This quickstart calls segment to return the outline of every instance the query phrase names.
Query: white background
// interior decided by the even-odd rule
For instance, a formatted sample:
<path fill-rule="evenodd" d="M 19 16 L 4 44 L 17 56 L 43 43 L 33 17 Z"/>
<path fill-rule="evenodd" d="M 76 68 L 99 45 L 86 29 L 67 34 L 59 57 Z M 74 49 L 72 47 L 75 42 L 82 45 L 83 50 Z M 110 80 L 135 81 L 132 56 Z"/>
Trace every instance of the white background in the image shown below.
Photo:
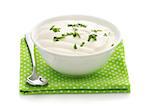
<path fill-rule="evenodd" d="M 77 107 L 81 106 L 92 107 L 96 106 L 107 107 L 118 107 L 141 106 L 150 107 L 150 43 L 150 5 L 149 0 L 85 0 L 0 0 L 0 77 L 0 106 L 15 106 L 28 107 L 32 106 L 41 107 L 53 107 L 57 106 L 66 107 Z M 31 28 L 41 21 L 45 19 L 61 15 L 69 15 L 72 14 L 90 15 L 103 18 L 111 22 L 117 26 L 121 32 L 125 43 L 126 56 L 126 60 L 128 68 L 131 84 L 131 94 L 106 94 L 84 95 L 46 95 L 24 96 L 20 96 L 18 88 L 19 76 L 19 47 L 21 35 L 25 34 L 25 33 L 30 31 Z"/>

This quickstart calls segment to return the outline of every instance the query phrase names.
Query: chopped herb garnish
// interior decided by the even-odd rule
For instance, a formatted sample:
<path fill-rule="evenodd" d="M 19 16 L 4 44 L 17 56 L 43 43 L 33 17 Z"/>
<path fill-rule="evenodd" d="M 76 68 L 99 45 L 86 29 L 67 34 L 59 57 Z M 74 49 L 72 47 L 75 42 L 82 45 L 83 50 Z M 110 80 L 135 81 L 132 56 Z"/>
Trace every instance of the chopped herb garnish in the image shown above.
<path fill-rule="evenodd" d="M 75 23 L 77 24 L 69 24 L 66 26 L 71 27 L 72 32 L 61 33 L 60 36 L 57 36 L 53 37 L 54 42 L 55 41 L 59 41 L 64 39 L 68 36 L 70 36 L 76 38 L 74 37 L 79 37 L 80 39 L 80 29 L 82 28 L 86 28 L 87 26 L 83 24 L 79 23 Z M 96 33 L 101 32 L 103 33 L 101 29 L 94 29 L 89 31 L 92 31 L 89 33 L 92 33 L 88 35 L 88 41 L 87 39 L 88 42 L 93 41 L 97 41 L 97 38 L 98 34 Z M 51 25 L 50 31 L 56 32 L 60 32 L 61 28 L 57 27 L 54 25 L 52 27 Z M 79 45 L 76 44 L 76 42 L 73 46 L 74 49 L 78 49 L 78 47 L 83 47 L 85 44 L 85 42 L 83 42 Z M 102 35 L 106 37 L 111 34 L 110 33 L 110 32 L 107 32 Z M 111 46 L 114 46 L 114 44 L 111 44 Z"/>
<path fill-rule="evenodd" d="M 77 23 L 79 24 L 68 24 L 68 27 L 82 27 L 86 28 L 87 26 L 83 24 Z"/>
<path fill-rule="evenodd" d="M 77 45 L 75 43 L 73 47 L 75 49 L 77 49 Z"/>
<path fill-rule="evenodd" d="M 71 33 L 62 34 L 62 36 L 68 36 L 73 35 L 73 37 L 77 37 L 77 35 L 80 39 L 80 37 L 79 33 L 75 32 L 69 32 Z"/>
<path fill-rule="evenodd" d="M 97 35 L 95 34 L 90 34 L 88 40 L 89 42 L 92 38 L 95 42 L 97 39 L 96 40 Z"/>
<path fill-rule="evenodd" d="M 54 28 L 53 31 L 56 32 L 60 32 L 60 28 Z"/>
<path fill-rule="evenodd" d="M 49 29 L 52 30 L 54 32 L 60 32 L 60 28 L 55 27 L 55 25 L 54 25 Z"/>
<path fill-rule="evenodd" d="M 78 26 L 86 28 L 87 26 L 83 24 L 78 23 Z"/>
<path fill-rule="evenodd" d="M 71 32 L 70 33 L 66 33 L 66 36 L 73 35 L 75 33 Z"/>
<path fill-rule="evenodd" d="M 68 27 L 73 27 L 73 24 L 68 24 Z"/>
<path fill-rule="evenodd" d="M 73 28 L 73 31 L 77 31 L 78 29 L 77 28 Z"/>
<path fill-rule="evenodd" d="M 103 30 L 90 30 L 93 32 L 98 33 L 96 32 L 101 32 Z"/>
<path fill-rule="evenodd" d="M 82 47 L 83 47 L 85 43 L 86 42 L 81 42 L 83 43 L 79 46 Z"/>
<path fill-rule="evenodd" d="M 110 46 L 114 46 L 114 42 L 113 44 Z"/>
<path fill-rule="evenodd" d="M 107 36 L 106 37 L 108 36 L 105 32 L 103 36 Z"/>
<path fill-rule="evenodd" d="M 54 27 L 54 24 L 50 29 L 51 31 Z"/>
<path fill-rule="evenodd" d="M 80 36 L 78 32 L 68 32 L 65 34 L 60 34 L 64 37 L 73 35 L 71 36 L 75 37 L 79 37 L 80 39 Z"/>
<path fill-rule="evenodd" d="M 73 33 L 73 37 L 77 37 L 77 35 L 80 39 L 80 37 L 79 33 L 75 32 Z"/>
<path fill-rule="evenodd" d="M 62 34 L 63 37 L 67 35 L 63 34 Z"/>
<path fill-rule="evenodd" d="M 54 41 L 58 41 L 64 39 L 66 37 L 62 36 L 60 37 L 54 37 L 53 39 Z"/>

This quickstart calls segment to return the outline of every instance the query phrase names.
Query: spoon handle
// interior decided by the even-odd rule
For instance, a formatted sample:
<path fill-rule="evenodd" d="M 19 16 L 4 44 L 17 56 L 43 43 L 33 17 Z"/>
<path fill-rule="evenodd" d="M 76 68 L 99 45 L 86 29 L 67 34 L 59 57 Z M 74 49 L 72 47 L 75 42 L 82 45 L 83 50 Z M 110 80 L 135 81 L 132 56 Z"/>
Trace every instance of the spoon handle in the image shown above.
<path fill-rule="evenodd" d="M 27 45 L 29 49 L 29 51 L 31 58 L 33 69 L 33 73 L 35 73 L 36 64 L 35 63 L 34 50 L 34 44 L 31 38 L 31 36 L 28 32 L 28 35 L 27 33 L 25 37 L 26 39 Z"/>

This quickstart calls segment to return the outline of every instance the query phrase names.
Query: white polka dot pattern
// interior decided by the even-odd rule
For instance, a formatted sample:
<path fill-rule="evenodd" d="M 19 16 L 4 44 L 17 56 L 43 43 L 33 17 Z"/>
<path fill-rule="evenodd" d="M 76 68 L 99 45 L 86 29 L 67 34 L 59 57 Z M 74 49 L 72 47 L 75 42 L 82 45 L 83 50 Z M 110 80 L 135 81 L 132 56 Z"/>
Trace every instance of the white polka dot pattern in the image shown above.
<path fill-rule="evenodd" d="M 35 54 L 37 69 L 37 73 L 44 77 L 48 80 L 48 85 L 44 86 L 32 86 L 26 83 L 26 79 L 31 73 L 32 69 L 32 65 L 30 57 L 26 43 L 24 37 L 21 41 L 20 50 L 21 48 L 20 55 L 20 93 L 25 95 L 34 94 L 70 94 L 72 93 L 77 94 L 82 93 L 80 94 L 101 93 L 119 93 L 130 92 L 130 85 L 129 83 L 127 70 L 125 62 L 124 48 L 123 43 L 121 43 L 116 47 L 115 51 L 112 55 L 109 60 L 105 65 L 105 66 L 94 73 L 92 74 L 81 77 L 80 78 L 63 75 L 54 70 L 45 63 L 45 62 L 38 51 L 36 47 L 35 50 Z"/>

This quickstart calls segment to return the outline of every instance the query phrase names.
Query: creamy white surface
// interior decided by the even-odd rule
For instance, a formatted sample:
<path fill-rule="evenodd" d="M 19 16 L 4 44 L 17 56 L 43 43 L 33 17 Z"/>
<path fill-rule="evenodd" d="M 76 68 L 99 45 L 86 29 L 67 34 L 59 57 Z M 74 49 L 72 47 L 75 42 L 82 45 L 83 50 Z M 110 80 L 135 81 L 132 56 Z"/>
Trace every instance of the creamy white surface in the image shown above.
<path fill-rule="evenodd" d="M 38 36 L 37 40 L 41 46 L 47 49 L 56 53 L 68 54 L 75 55 L 85 55 L 92 54 L 96 52 L 102 51 L 110 47 L 111 47 L 111 45 L 115 43 L 115 38 L 114 34 L 110 29 L 92 22 L 86 21 L 77 21 L 69 20 L 67 21 L 57 21 L 52 23 L 48 23 L 44 25 L 41 26 L 37 32 L 37 36 Z M 78 24 L 76 23 L 80 23 L 88 26 L 85 28 L 80 27 L 77 32 L 80 34 L 80 38 L 76 37 L 70 36 L 65 37 L 65 39 L 58 41 L 57 42 L 53 40 L 53 39 L 54 36 L 58 36 L 62 34 L 62 33 L 73 32 L 72 27 L 69 27 L 66 25 L 71 24 Z M 95 41 L 87 41 L 89 36 L 89 34 L 97 34 L 97 40 Z M 55 32 L 48 30 L 54 25 L 57 27 L 61 28 L 60 32 Z M 90 31 L 95 29 L 99 29 L 103 31 L 102 32 L 93 33 L 95 32 L 90 33 L 92 32 Z M 75 43 L 79 49 L 74 49 L 73 47 Z M 83 43 L 81 42 L 85 42 L 84 46 L 82 47 L 79 46 Z M 105 32 L 108 36 L 107 37 L 103 36 L 104 34 Z"/>

